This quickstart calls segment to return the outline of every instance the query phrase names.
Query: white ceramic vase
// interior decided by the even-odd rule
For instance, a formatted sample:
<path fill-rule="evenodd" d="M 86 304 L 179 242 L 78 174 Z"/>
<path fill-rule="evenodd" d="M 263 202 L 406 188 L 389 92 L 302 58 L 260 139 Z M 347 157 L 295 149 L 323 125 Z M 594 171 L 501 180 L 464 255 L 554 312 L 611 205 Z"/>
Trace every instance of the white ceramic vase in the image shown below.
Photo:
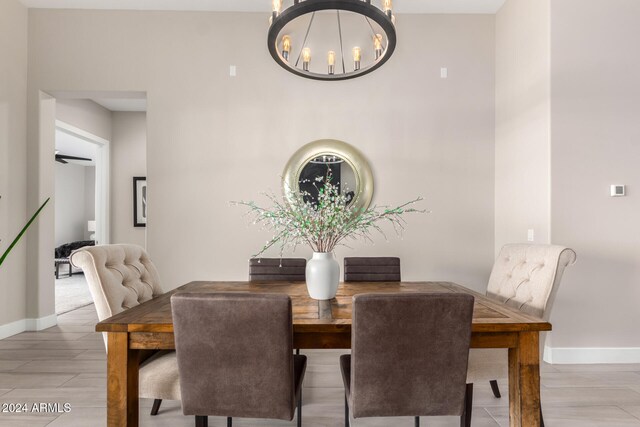
<path fill-rule="evenodd" d="M 331 252 L 325 253 L 314 252 L 312 259 L 307 262 L 306 271 L 306 281 L 308 292 L 311 298 L 318 300 L 328 300 L 335 297 L 339 283 L 340 273 L 340 267 L 338 263 Z"/>

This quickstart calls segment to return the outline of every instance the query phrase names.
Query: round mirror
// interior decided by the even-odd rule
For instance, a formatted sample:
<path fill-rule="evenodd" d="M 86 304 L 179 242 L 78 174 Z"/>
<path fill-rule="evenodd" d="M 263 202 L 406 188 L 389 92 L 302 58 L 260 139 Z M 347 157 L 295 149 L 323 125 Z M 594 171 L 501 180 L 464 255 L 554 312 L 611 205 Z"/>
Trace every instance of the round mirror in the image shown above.
<path fill-rule="evenodd" d="M 373 194 L 373 177 L 369 164 L 359 150 L 344 142 L 336 140 L 318 140 L 305 145 L 295 152 L 286 165 L 283 174 L 283 192 L 288 199 L 299 196 L 300 192 L 305 193 L 304 200 L 314 204 L 317 200 L 319 189 L 317 182 L 326 180 L 327 176 L 331 176 L 331 182 L 338 186 L 340 193 L 346 195 L 350 207 L 360 211 L 369 207 Z"/>

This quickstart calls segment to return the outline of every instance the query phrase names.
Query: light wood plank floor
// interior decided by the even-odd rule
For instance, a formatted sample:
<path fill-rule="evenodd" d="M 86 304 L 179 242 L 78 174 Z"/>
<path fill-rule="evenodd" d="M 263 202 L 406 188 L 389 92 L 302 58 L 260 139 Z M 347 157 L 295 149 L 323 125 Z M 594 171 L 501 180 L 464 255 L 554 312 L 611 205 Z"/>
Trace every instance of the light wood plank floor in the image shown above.
<path fill-rule="evenodd" d="M 106 360 L 102 336 L 92 331 L 97 320 L 94 307 L 91 305 L 59 316 L 59 325 L 41 332 L 26 332 L 0 341 L 0 404 L 19 403 L 71 403 L 71 413 L 0 413 L 0 426 L 99 427 L 105 425 Z M 628 426 L 640 426 L 640 365 L 544 365 L 542 376 L 542 399 L 546 426 L 600 426 L 605 427 Z M 343 396 L 342 383 L 337 362 L 340 351 L 306 351 L 309 363 L 304 385 L 303 425 L 307 427 L 343 426 Z M 487 384 L 476 384 L 472 425 L 480 427 L 507 426 L 508 400 L 494 398 Z M 173 427 L 194 426 L 194 418 L 182 416 L 178 402 L 164 402 L 159 415 L 154 417 L 148 415 L 151 405 L 151 400 L 142 400 L 141 405 L 141 426 Z M 356 420 L 355 426 L 412 426 L 414 421 L 410 418 Z M 294 426 L 294 422 L 236 419 L 233 426 Z M 422 419 L 422 426 L 459 426 L 455 417 Z M 210 417 L 210 426 L 226 426 L 224 418 Z M 506 380 L 501 380 L 503 395 L 507 392 Z"/>

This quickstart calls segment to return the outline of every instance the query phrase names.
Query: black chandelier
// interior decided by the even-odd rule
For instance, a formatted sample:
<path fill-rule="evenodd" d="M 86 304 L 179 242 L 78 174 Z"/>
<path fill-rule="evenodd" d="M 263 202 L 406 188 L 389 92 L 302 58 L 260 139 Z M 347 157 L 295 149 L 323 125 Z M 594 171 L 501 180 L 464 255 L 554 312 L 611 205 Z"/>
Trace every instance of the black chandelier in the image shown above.
<path fill-rule="evenodd" d="M 381 66 L 391 57 L 396 45 L 395 18 L 392 11 L 392 0 L 382 0 L 381 8 L 372 4 L 370 0 L 294 0 L 292 5 L 282 10 L 282 0 L 272 0 L 272 14 L 267 38 L 269 52 L 276 62 L 286 70 L 302 77 L 319 80 L 344 80 L 362 76 L 373 71 Z M 326 52 L 326 61 L 312 60 L 312 51 Z M 350 50 L 351 55 L 345 60 L 345 52 Z M 323 33 L 318 37 L 318 29 Z M 308 23 L 303 23 L 308 16 Z M 314 27 L 314 20 L 319 23 Z"/>

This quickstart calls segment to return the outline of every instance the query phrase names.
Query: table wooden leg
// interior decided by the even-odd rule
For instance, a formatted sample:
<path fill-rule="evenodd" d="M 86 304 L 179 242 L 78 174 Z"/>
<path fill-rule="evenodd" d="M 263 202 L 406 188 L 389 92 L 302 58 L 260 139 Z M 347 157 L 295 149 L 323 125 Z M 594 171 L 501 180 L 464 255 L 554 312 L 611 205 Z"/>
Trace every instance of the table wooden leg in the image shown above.
<path fill-rule="evenodd" d="M 128 348 L 128 332 L 113 332 L 108 334 L 107 388 L 107 421 L 108 427 L 137 427 L 139 406 L 138 393 L 139 352 Z"/>
<path fill-rule="evenodd" d="M 539 362 L 539 332 L 520 332 L 518 338 L 518 347 L 509 349 L 509 379 L 510 427 L 540 427 L 540 385 Z"/>

